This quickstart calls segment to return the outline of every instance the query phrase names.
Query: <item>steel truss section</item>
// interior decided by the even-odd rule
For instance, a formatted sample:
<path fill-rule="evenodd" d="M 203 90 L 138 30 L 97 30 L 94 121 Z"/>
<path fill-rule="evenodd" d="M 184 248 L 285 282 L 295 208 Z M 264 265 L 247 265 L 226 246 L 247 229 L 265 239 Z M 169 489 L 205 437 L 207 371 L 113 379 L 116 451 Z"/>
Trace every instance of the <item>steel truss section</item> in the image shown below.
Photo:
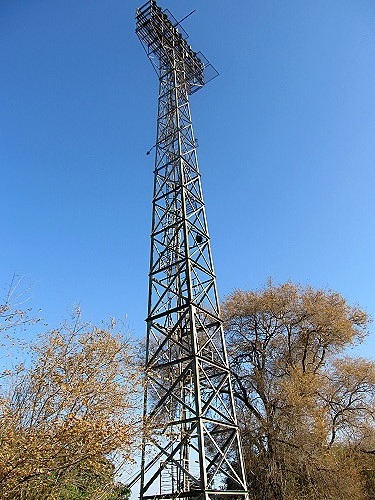
<path fill-rule="evenodd" d="M 214 500 L 223 497 L 241 499 L 247 495 L 247 488 L 222 323 L 220 314 L 204 204 L 188 95 L 204 85 L 207 65 L 191 48 L 178 30 L 174 18 L 161 10 L 154 1 L 149 1 L 137 11 L 137 33 L 159 76 L 159 90 L 150 264 L 146 356 L 146 381 L 144 411 L 145 433 L 142 459 L 140 499 L 202 498 Z"/>

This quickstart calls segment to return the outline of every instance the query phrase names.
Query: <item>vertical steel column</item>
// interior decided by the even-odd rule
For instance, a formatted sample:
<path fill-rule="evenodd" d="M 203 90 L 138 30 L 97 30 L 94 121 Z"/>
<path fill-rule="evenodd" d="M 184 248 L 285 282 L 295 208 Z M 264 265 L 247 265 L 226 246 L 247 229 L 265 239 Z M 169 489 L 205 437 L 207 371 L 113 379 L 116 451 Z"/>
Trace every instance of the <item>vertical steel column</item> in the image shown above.
<path fill-rule="evenodd" d="M 151 0 L 137 11 L 137 33 L 159 75 L 159 89 L 156 152 L 155 163 L 147 328 L 145 404 L 144 410 L 145 434 L 143 448 L 140 498 L 145 499 L 193 498 L 216 499 L 220 497 L 241 498 L 248 495 L 223 330 L 220 314 L 204 204 L 188 96 L 203 85 L 205 64 L 192 50 L 176 27 L 176 23 Z M 148 426 L 153 432 L 147 433 Z"/>

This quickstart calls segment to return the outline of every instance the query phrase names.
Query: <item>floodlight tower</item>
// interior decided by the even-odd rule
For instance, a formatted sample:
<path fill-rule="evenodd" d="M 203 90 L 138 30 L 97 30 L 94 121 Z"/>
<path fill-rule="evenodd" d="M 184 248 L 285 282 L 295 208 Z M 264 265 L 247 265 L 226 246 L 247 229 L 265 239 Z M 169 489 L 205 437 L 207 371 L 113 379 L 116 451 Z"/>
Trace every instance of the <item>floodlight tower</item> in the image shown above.
<path fill-rule="evenodd" d="M 188 96 L 203 86 L 207 80 L 206 74 L 210 66 L 203 56 L 194 52 L 186 41 L 187 35 L 171 14 L 158 6 L 154 0 L 149 0 L 136 13 L 136 31 L 158 75 L 159 88 L 151 247 L 146 355 L 146 379 L 144 417 L 146 429 L 143 446 L 140 498 L 146 500 L 189 498 L 212 500 L 227 498 L 238 500 L 247 496 L 246 481 L 222 324 L 221 320 L 199 171 Z M 147 434 L 147 424 L 154 429 Z"/>

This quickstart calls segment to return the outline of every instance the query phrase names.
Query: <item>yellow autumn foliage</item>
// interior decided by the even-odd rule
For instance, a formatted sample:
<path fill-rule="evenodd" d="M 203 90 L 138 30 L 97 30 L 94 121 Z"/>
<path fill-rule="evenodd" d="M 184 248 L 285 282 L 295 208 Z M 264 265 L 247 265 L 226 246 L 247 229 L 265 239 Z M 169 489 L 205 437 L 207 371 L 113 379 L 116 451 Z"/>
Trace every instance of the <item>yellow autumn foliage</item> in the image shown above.
<path fill-rule="evenodd" d="M 5 499 L 21 498 L 19 492 L 27 490 L 27 484 L 39 484 L 38 489 L 45 491 L 44 496 L 34 498 L 53 498 L 53 491 L 64 485 L 64 477 L 71 478 L 72 471 L 84 467 L 99 473 L 103 468 L 103 458 L 116 452 L 122 461 L 130 461 L 139 443 L 140 398 L 139 373 L 133 358 L 133 347 L 118 334 L 113 323 L 106 327 L 99 327 L 83 324 L 77 315 L 72 322 L 41 336 L 37 342 L 31 345 L 31 360 L 26 368 L 8 376 L 0 400 L 0 498 Z M 59 478 L 56 484 L 51 484 L 51 477 Z"/>
<path fill-rule="evenodd" d="M 235 394 L 252 500 L 366 500 L 372 498 L 370 483 L 375 477 L 375 363 L 371 360 L 345 357 L 345 349 L 362 341 L 367 332 L 369 317 L 360 308 L 352 306 L 338 293 L 296 285 L 290 282 L 275 286 L 271 281 L 260 291 L 234 291 L 223 303 L 222 310 L 224 315 Z"/>

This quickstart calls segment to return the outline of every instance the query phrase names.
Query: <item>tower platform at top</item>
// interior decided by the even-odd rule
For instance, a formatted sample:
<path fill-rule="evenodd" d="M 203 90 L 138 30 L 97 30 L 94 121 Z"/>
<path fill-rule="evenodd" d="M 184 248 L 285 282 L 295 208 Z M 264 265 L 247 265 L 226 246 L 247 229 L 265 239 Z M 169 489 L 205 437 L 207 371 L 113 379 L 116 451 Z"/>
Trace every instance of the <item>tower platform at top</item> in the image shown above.
<path fill-rule="evenodd" d="M 149 0 L 141 7 L 136 11 L 136 33 L 153 65 L 159 76 L 162 69 L 166 71 L 170 68 L 174 68 L 177 63 L 184 72 L 189 94 L 191 94 L 203 87 L 206 83 L 215 77 L 218 73 L 201 53 L 195 53 L 187 42 L 188 35 L 179 23 L 167 9 L 163 10 L 157 5 L 155 0 Z"/>

